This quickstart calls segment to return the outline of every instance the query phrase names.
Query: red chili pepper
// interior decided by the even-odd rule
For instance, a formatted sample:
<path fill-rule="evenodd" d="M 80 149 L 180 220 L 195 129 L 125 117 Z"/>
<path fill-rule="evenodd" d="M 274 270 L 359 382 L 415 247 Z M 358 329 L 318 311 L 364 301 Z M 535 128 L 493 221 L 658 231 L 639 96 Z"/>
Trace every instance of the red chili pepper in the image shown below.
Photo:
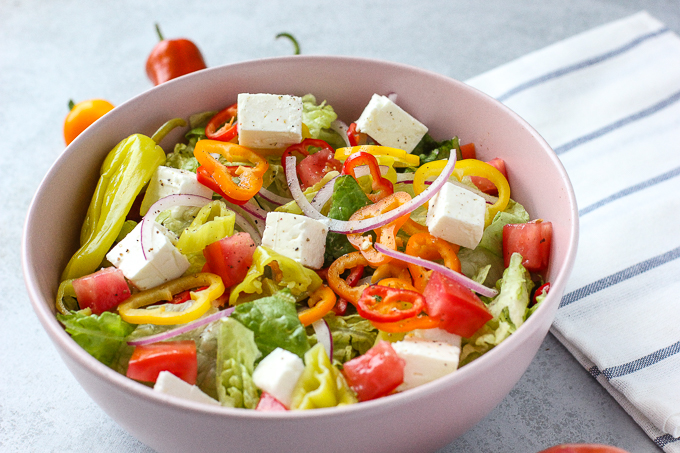
<path fill-rule="evenodd" d="M 366 142 L 366 134 L 360 133 L 362 132 L 357 131 L 357 125 L 354 121 L 349 127 L 347 131 L 347 136 L 351 147 L 359 146 Z"/>
<path fill-rule="evenodd" d="M 392 288 L 385 286 L 375 285 L 371 285 L 363 291 L 357 303 L 357 311 L 362 317 L 371 321 L 380 322 L 394 322 L 413 317 L 415 317 L 422 312 L 425 306 L 425 299 L 422 294 L 417 292 L 403 289 Z"/>
<path fill-rule="evenodd" d="M 382 177 L 377 159 L 370 153 L 359 151 L 349 156 L 345 162 L 342 171 L 342 175 L 350 175 L 356 179 L 355 168 L 359 166 L 368 165 L 372 179 L 372 189 L 374 193 L 366 195 L 374 203 L 394 193 L 393 185 L 391 181 Z"/>
<path fill-rule="evenodd" d="M 548 293 L 550 289 L 550 282 L 547 282 L 539 287 L 535 292 L 534 295 L 531 305 L 532 306 L 536 304 L 537 302 L 537 297 L 548 294 Z"/>
<path fill-rule="evenodd" d="M 356 286 L 363 276 L 364 272 L 365 266 L 359 265 L 353 268 L 352 268 L 349 275 L 346 279 L 347 284 L 351 287 L 356 287 Z M 349 302 L 345 298 L 339 297 L 333 309 L 334 313 L 340 316 L 345 315 L 347 307 Z"/>
<path fill-rule="evenodd" d="M 235 121 L 237 114 L 237 102 L 219 112 L 210 120 L 205 129 L 205 136 L 209 139 L 228 142 L 237 136 L 237 126 Z"/>
<path fill-rule="evenodd" d="M 189 40 L 183 39 L 165 40 L 157 23 L 156 28 L 160 41 L 152 50 L 146 62 L 146 71 L 149 78 L 156 86 L 167 81 L 198 70 L 205 69 L 206 65 L 201 53 L 196 45 Z"/>

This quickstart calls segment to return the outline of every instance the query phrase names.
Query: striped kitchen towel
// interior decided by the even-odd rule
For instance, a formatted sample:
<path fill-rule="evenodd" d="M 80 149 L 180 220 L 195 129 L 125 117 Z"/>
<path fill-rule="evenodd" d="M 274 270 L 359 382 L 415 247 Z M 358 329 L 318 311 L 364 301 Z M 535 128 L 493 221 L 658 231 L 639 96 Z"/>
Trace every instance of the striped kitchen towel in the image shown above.
<path fill-rule="evenodd" d="M 537 129 L 557 153 L 571 178 L 580 210 L 580 242 L 575 266 L 551 331 L 607 390 L 665 452 L 679 453 L 680 445 L 680 38 L 648 13 L 643 12 L 594 29 L 525 56 L 466 82 L 506 104 Z"/>

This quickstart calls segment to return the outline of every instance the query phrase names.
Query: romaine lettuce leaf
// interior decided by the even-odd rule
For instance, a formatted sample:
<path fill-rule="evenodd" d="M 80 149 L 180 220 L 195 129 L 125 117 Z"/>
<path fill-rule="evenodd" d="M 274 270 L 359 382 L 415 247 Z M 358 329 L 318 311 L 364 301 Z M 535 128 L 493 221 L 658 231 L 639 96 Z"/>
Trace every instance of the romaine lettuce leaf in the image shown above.
<path fill-rule="evenodd" d="M 318 105 L 315 96 L 311 94 L 308 94 L 302 97 L 303 107 L 302 119 L 304 124 L 308 127 L 311 137 L 315 139 L 320 138 L 320 134 L 321 130 L 330 128 L 332 122 L 337 119 L 337 115 L 334 111 L 333 108 L 324 101 Z"/>
<path fill-rule="evenodd" d="M 252 377 L 255 362 L 261 355 L 255 342 L 253 332 L 237 321 L 231 318 L 224 318 L 219 323 L 219 331 L 217 340 L 216 378 L 217 392 L 220 403 L 224 406 L 254 409 L 259 401 L 259 392 L 253 381 Z"/>
<path fill-rule="evenodd" d="M 333 339 L 334 349 L 333 360 L 338 362 L 343 363 L 365 353 L 374 345 L 378 332 L 369 321 L 356 314 L 344 316 L 336 316 L 332 311 L 324 317 L 330 329 Z"/>
<path fill-rule="evenodd" d="M 453 150 L 459 160 L 461 158 L 459 142 L 458 136 L 451 139 L 438 142 L 433 139 L 427 132 L 425 135 L 411 153 L 411 154 L 420 156 L 420 165 L 434 161 L 439 160 L 449 159 Z"/>
<path fill-rule="evenodd" d="M 285 349 L 301 357 L 310 348 L 304 326 L 300 323 L 295 306 L 296 300 L 288 290 L 282 290 L 271 296 L 238 305 L 231 316 L 254 332 L 255 343 L 264 357 L 278 347 Z"/>
<path fill-rule="evenodd" d="M 126 338 L 134 331 L 136 326 L 125 321 L 117 314 L 110 312 L 105 312 L 100 315 L 90 314 L 89 310 L 81 310 L 65 315 L 57 313 L 57 319 L 64 325 L 65 329 L 77 343 L 91 355 L 107 366 L 111 366 L 123 355 L 129 358 L 133 349 L 127 345 Z"/>

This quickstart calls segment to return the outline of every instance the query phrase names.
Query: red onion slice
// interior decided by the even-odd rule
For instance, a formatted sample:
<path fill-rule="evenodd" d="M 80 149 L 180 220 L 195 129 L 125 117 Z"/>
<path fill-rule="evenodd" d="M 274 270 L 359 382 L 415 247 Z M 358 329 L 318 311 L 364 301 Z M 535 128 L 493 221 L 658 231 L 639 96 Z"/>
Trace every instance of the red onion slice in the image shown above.
<path fill-rule="evenodd" d="M 234 210 L 235 217 L 235 221 L 236 225 L 240 227 L 244 232 L 248 233 L 256 244 L 257 245 L 261 245 L 262 239 L 262 232 L 264 229 L 264 225 L 261 232 L 259 228 L 259 223 L 258 228 L 254 227 L 250 222 L 250 221 L 240 214 Z"/>
<path fill-rule="evenodd" d="M 388 248 L 379 243 L 375 243 L 374 248 L 379 252 L 397 259 L 410 263 L 415 264 L 440 273 L 454 280 L 467 288 L 487 297 L 494 297 L 499 293 L 495 290 L 480 284 L 460 273 L 454 271 L 440 264 Z"/>
<path fill-rule="evenodd" d="M 335 182 L 339 175 L 334 177 L 323 186 L 317 193 L 312 200 L 311 204 L 313 208 L 319 211 L 323 208 L 331 197 L 333 193 L 334 187 Z"/>
<path fill-rule="evenodd" d="M 257 194 L 267 201 L 278 206 L 286 204 L 294 200 L 293 199 L 280 196 L 266 189 L 262 188 Z"/>
<path fill-rule="evenodd" d="M 347 147 L 351 147 L 347 133 L 348 132 L 348 128 L 347 124 L 340 120 L 335 120 L 330 124 L 330 129 L 334 131 L 340 135 L 344 141 Z"/>
<path fill-rule="evenodd" d="M 138 346 L 145 345 L 166 340 L 185 333 L 210 323 L 217 320 L 231 315 L 235 308 L 236 307 L 230 307 L 230 308 L 217 312 L 173 329 L 163 332 L 127 342 L 130 346 Z"/>
<path fill-rule="evenodd" d="M 197 195 L 183 194 L 174 194 L 163 198 L 154 203 L 141 221 L 141 245 L 144 258 L 147 261 L 152 254 L 152 249 L 149 249 L 149 257 L 147 254 L 145 244 L 152 244 L 152 235 L 153 225 L 156 217 L 162 212 L 173 207 L 179 206 L 190 207 L 202 207 L 211 202 L 212 199 Z"/>
<path fill-rule="evenodd" d="M 329 218 L 323 215 L 311 205 L 302 192 L 293 161 L 294 156 L 287 156 L 286 161 L 286 176 L 289 187 L 294 198 L 304 214 L 311 218 L 328 222 L 329 231 L 345 234 L 366 232 L 387 224 L 400 217 L 411 212 L 426 202 L 435 195 L 448 180 L 454 169 L 456 161 L 455 156 L 450 159 L 440 174 L 428 188 L 410 201 L 387 213 L 371 218 L 358 221 L 342 221 Z"/>
<path fill-rule="evenodd" d="M 322 318 L 311 324 L 315 332 L 317 337 L 317 341 L 323 346 L 327 354 L 331 361 L 333 360 L 333 355 L 334 351 L 333 346 L 333 341 L 332 334 L 328 325 L 325 319 Z"/>

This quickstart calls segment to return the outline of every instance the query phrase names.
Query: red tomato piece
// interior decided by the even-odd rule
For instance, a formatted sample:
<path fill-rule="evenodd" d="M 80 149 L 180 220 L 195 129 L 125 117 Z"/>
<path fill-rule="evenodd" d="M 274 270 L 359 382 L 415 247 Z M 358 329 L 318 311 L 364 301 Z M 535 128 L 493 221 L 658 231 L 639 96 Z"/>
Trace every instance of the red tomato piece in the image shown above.
<path fill-rule="evenodd" d="M 498 193 L 496 186 L 490 181 L 488 179 L 476 176 L 471 176 L 471 181 L 477 186 L 479 190 L 487 194 L 496 196 Z M 508 177 L 507 172 L 504 160 L 499 158 L 495 158 L 487 162 L 503 174 L 507 181 Z"/>
<path fill-rule="evenodd" d="M 476 148 L 474 143 L 467 143 L 469 144 L 460 145 L 461 154 L 461 158 L 464 159 L 476 159 Z"/>
<path fill-rule="evenodd" d="M 136 346 L 129 362 L 127 377 L 136 380 L 155 383 L 161 371 L 168 371 L 188 383 L 194 385 L 197 377 L 197 362 L 196 347 L 193 340 L 186 341 L 176 341 L 162 342 L 145 345 Z"/>
<path fill-rule="evenodd" d="M 405 362 L 396 353 L 389 342 L 381 341 L 363 354 L 343 364 L 343 373 L 349 385 L 356 392 L 359 401 L 365 401 L 384 396 L 390 393 L 403 382 Z"/>
<path fill-rule="evenodd" d="M 109 267 L 100 270 L 94 273 L 74 280 L 73 286 L 80 309 L 90 308 L 93 314 L 99 315 L 104 312 L 112 310 L 129 297 L 131 293 L 122 271 L 114 267 Z"/>
<path fill-rule="evenodd" d="M 287 411 L 287 408 L 279 401 L 270 394 L 266 392 L 262 392 L 261 397 L 255 409 L 259 411 L 275 412 L 282 411 Z"/>
<path fill-rule="evenodd" d="M 244 279 L 249 268 L 252 264 L 252 259 L 256 246 L 249 234 L 244 232 L 240 232 L 228 237 L 227 237 L 206 246 L 203 252 L 207 262 L 208 267 L 212 273 L 219 275 L 222 279 L 225 289 L 239 283 Z"/>
<path fill-rule="evenodd" d="M 519 224 L 508 224 L 503 227 L 503 251 L 505 266 L 509 265 L 512 254 L 516 252 L 521 254 L 523 258 L 523 266 L 528 270 L 532 272 L 539 272 L 548 268 L 551 246 L 552 230 L 552 226 L 551 222 L 540 222 L 534 221 L 529 223 Z"/>
<path fill-rule="evenodd" d="M 297 170 L 303 190 L 317 183 L 329 172 L 334 170 L 339 172 L 342 168 L 342 163 L 334 158 L 334 152 L 330 149 L 324 148 L 317 152 L 306 157 L 298 164 Z"/>
<path fill-rule="evenodd" d="M 562 445 L 553 446 L 538 453 L 627 453 L 629 452 L 613 446 L 598 444 L 564 444 Z"/>
<path fill-rule="evenodd" d="M 426 311 L 429 316 L 440 319 L 440 327 L 449 332 L 464 337 L 470 337 L 489 320 L 493 317 L 485 305 L 472 291 L 440 273 L 435 271 L 430 278 L 423 292 L 426 300 Z"/>

